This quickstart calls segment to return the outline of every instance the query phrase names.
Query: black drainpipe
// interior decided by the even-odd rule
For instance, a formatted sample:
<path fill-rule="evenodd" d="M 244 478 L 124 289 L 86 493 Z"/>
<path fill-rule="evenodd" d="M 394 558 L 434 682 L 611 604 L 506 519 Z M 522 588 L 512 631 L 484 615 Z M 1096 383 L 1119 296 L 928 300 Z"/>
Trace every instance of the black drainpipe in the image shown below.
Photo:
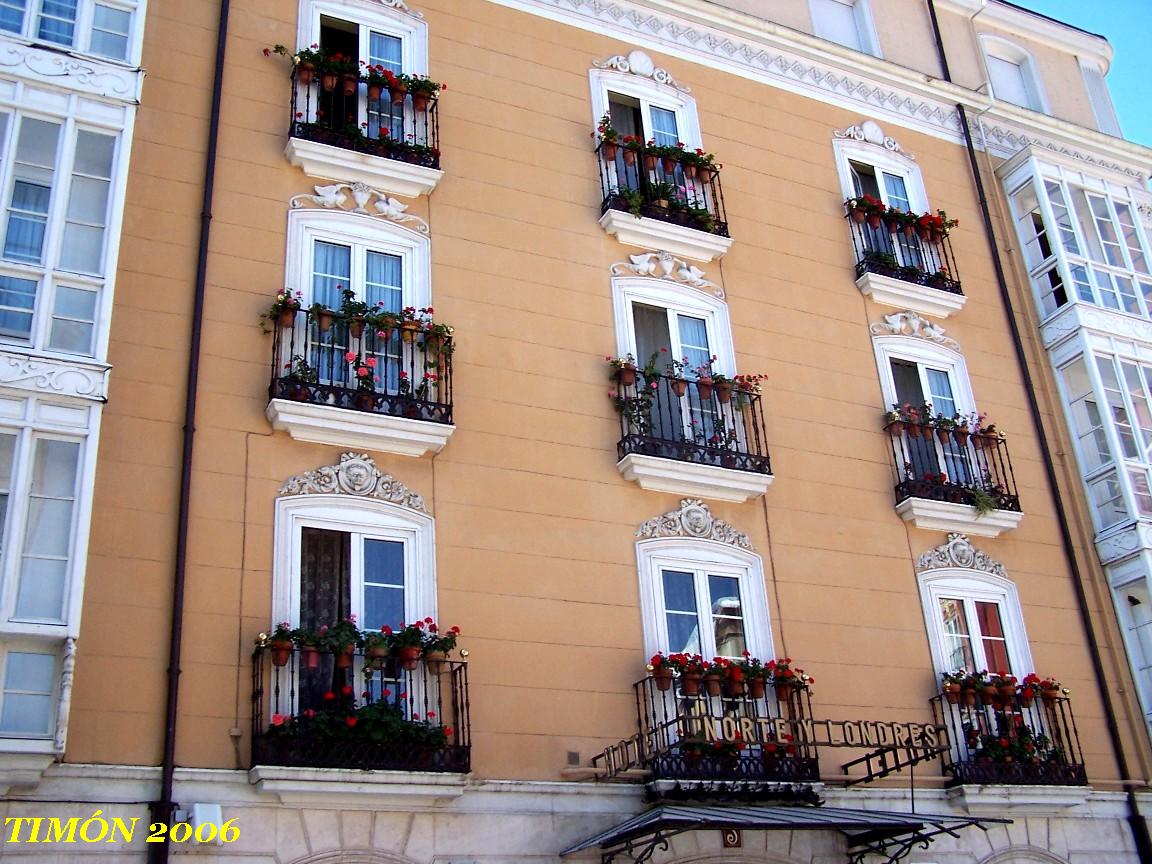
<path fill-rule="evenodd" d="M 1054 459 L 1044 432 L 1043 419 L 1035 390 L 998 247 L 993 223 L 965 106 L 958 102 L 957 108 L 979 201 L 984 230 L 992 258 L 997 282 L 1007 318 L 1018 365 L 1024 380 L 1031 417 L 1037 432 L 1046 475 L 1053 499 L 1064 552 L 1072 572 L 1081 620 L 1090 648 L 1097 687 L 1104 707 L 1106 723 L 1128 803 L 1128 819 L 1140 860 L 1152 863 L 1152 843 L 1147 824 L 1140 814 L 1135 794 L 1136 785 L 1130 781 L 1128 763 L 1123 746 L 1116 713 L 1107 684 L 1108 676 L 1102 664 L 1100 646 L 1090 612 L 1083 576 L 1077 563 L 1070 525 L 1058 484 Z M 927 0 L 944 80 L 952 82 L 936 12 L 934 0 Z"/>
<path fill-rule="evenodd" d="M 186 383 L 181 470 L 171 618 L 164 745 L 159 799 L 150 805 L 150 821 L 171 825 L 174 810 L 173 793 L 178 698 L 186 576 L 186 565 L 193 454 L 207 269 L 225 56 L 230 0 L 220 0 L 218 30 L 204 178 L 197 264 L 189 347 L 189 364 Z M 170 850 L 167 831 L 161 843 L 149 844 L 148 864 L 167 864 Z"/>

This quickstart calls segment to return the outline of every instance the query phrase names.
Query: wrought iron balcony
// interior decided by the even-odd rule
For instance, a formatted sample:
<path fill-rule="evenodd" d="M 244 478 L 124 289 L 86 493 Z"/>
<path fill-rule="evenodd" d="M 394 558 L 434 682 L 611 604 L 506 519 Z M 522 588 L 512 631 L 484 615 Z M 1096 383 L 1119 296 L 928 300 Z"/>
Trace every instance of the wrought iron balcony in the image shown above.
<path fill-rule="evenodd" d="M 968 690 L 934 697 L 931 701 L 935 719 L 946 726 L 951 747 L 941 758 L 944 772 L 952 777 L 951 784 L 1086 785 L 1087 781 L 1082 752 L 1070 700 L 1062 695 L 1034 695 L 1019 692 L 1003 696 L 990 689 L 986 691 Z"/>
<path fill-rule="evenodd" d="M 384 332 L 359 319 L 349 319 L 333 313 L 316 314 L 301 309 L 291 321 L 275 322 L 270 398 L 442 424 L 452 424 L 452 356 L 454 348 L 452 337 L 419 330 L 397 328 Z M 366 376 L 356 372 L 367 368 L 373 374 Z"/>
<path fill-rule="evenodd" d="M 467 663 L 419 660 L 415 669 L 404 669 L 397 658 L 373 658 L 359 651 L 339 661 L 333 652 L 302 653 L 299 649 L 280 657 L 269 647 L 257 647 L 253 655 L 253 731 L 252 764 L 294 767 L 447 772 L 469 772 L 471 752 Z"/>
<path fill-rule="evenodd" d="M 621 438 L 618 444 L 618 457 L 622 459 L 632 454 L 770 475 L 771 467 L 766 444 L 764 416 L 760 394 L 724 386 L 719 387 L 696 380 L 687 380 L 658 375 L 648 376 L 637 370 L 633 379 L 617 378 L 616 399 L 621 417 Z"/>
<path fill-rule="evenodd" d="M 289 133 L 291 137 L 433 169 L 440 168 L 438 98 L 428 98 L 409 92 L 392 97 L 387 89 L 370 88 L 360 80 L 346 82 L 335 75 L 333 81 L 310 71 L 302 73 L 297 65 L 293 68 Z"/>
<path fill-rule="evenodd" d="M 895 491 L 897 503 L 913 498 L 975 506 L 978 511 L 997 510 L 1020 512 L 1021 508 L 1006 440 L 998 435 L 973 435 L 968 432 L 942 428 L 934 423 L 908 423 L 897 421 L 887 424 L 896 479 Z"/>
<path fill-rule="evenodd" d="M 646 217 L 724 237 L 729 237 L 719 167 L 700 168 L 688 157 L 659 157 L 642 148 L 633 149 L 602 141 L 597 148 L 603 199 L 602 214 L 612 210 L 629 213 L 636 217 Z"/>
<path fill-rule="evenodd" d="M 634 685 L 639 732 L 623 747 L 594 758 L 593 765 L 610 777 L 636 767 L 648 770 L 651 781 L 750 781 L 756 783 L 806 783 L 819 781 L 818 749 L 810 738 L 798 733 L 812 716 L 810 690 L 796 690 L 780 695 L 771 685 L 752 692 L 750 682 L 717 682 L 710 691 L 707 679 L 690 687 L 684 677 L 664 682 L 649 676 Z M 611 761 L 622 754 L 625 760 L 618 763 Z"/>
<path fill-rule="evenodd" d="M 887 277 L 957 295 L 963 295 L 955 259 L 948 235 L 935 235 L 893 223 L 889 225 L 882 220 L 858 221 L 850 212 L 847 216 L 857 263 L 856 270 L 857 279 L 869 273 Z"/>

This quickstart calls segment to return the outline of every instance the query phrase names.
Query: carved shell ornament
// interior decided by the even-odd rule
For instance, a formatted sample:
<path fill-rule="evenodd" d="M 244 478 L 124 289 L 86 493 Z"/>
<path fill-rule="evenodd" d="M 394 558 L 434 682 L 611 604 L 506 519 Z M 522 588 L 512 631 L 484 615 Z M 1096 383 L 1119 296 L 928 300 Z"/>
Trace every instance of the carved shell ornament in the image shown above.
<path fill-rule="evenodd" d="M 719 299 L 725 299 L 725 294 L 722 288 L 705 278 L 705 272 L 665 251 L 658 251 L 629 256 L 630 261 L 614 263 L 610 269 L 612 276 L 640 276 L 679 282 L 689 286 L 710 292 Z"/>
<path fill-rule="evenodd" d="M 844 130 L 833 130 L 833 138 L 843 140 L 853 140 L 863 143 L 871 144 L 914 161 L 917 157 L 906 152 L 896 140 L 886 135 L 878 123 L 872 120 L 865 120 L 859 124 L 851 126 Z"/>
<path fill-rule="evenodd" d="M 749 537 L 722 520 L 715 518 L 711 513 L 708 505 L 698 499 L 682 499 L 680 508 L 644 522 L 637 531 L 635 537 L 642 539 L 671 538 L 678 537 L 713 540 L 747 550 L 754 550 Z"/>
<path fill-rule="evenodd" d="M 326 466 L 289 478 L 278 492 L 282 496 L 325 494 L 370 498 L 400 505 L 428 515 L 428 511 L 422 496 L 410 490 L 401 482 L 379 471 L 373 459 L 366 454 L 358 454 L 349 452 L 341 455 L 338 465 Z"/>
<path fill-rule="evenodd" d="M 949 533 L 947 542 L 919 556 L 916 562 L 916 571 L 921 572 L 943 569 L 965 569 L 983 572 L 1007 579 L 1007 574 L 1004 566 L 973 546 L 966 535 L 958 533 Z"/>
<path fill-rule="evenodd" d="M 593 67 L 600 69 L 609 69 L 650 79 L 659 84 L 669 86 L 683 93 L 689 93 L 691 89 L 678 83 L 674 78 L 671 73 L 661 67 L 657 67 L 651 57 L 641 50 L 633 50 L 627 55 L 616 55 L 601 61 L 593 61 Z"/>

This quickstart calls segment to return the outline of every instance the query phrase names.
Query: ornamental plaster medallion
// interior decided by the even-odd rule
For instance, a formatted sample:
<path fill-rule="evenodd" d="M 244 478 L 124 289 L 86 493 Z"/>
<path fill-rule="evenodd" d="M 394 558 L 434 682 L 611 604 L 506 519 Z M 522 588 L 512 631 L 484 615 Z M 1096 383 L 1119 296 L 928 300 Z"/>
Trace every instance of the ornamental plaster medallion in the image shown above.
<path fill-rule="evenodd" d="M 1008 578 L 1004 567 L 985 553 L 976 549 L 965 534 L 949 533 L 947 542 L 919 556 L 916 563 L 916 569 L 918 573 L 942 569 L 966 569 L 987 573 L 1004 579 Z"/>
<path fill-rule="evenodd" d="M 616 55 L 601 61 L 593 61 L 593 67 L 600 69 L 610 69 L 651 79 L 659 84 L 670 86 L 681 92 L 689 93 L 691 89 L 676 82 L 671 73 L 661 67 L 657 67 L 651 57 L 642 51 L 634 50 L 627 55 Z"/>
<path fill-rule="evenodd" d="M 290 201 L 290 205 L 294 210 L 303 207 L 307 204 L 326 209 L 336 209 L 363 215 L 375 216 L 400 224 L 411 222 L 416 223 L 413 227 L 418 233 L 429 234 L 429 227 L 423 219 L 407 213 L 408 206 L 382 192 L 363 183 L 358 182 L 353 184 L 341 183 L 314 187 L 316 195 L 305 194 L 294 196 Z M 375 198 L 371 210 L 367 206 Z"/>
<path fill-rule="evenodd" d="M 289 478 L 277 494 L 284 496 L 320 494 L 343 495 L 370 498 L 397 504 L 428 515 L 423 497 L 389 475 L 380 472 L 373 459 L 366 454 L 358 454 L 349 452 L 341 455 L 339 464 L 324 467 Z"/>
<path fill-rule="evenodd" d="M 960 352 L 960 345 L 953 339 L 945 335 L 945 329 L 921 317 L 916 312 L 906 311 L 883 316 L 885 323 L 875 323 L 870 326 L 870 332 L 877 336 L 900 335 L 921 338 Z"/>
<path fill-rule="evenodd" d="M 657 251 L 628 256 L 631 261 L 614 263 L 610 269 L 612 276 L 634 276 L 647 277 L 683 283 L 691 287 L 709 291 L 719 299 L 725 299 L 725 294 L 722 288 L 704 277 L 704 271 L 664 251 Z"/>
<path fill-rule="evenodd" d="M 637 531 L 635 537 L 644 539 L 682 537 L 713 540 L 751 551 L 753 550 L 749 537 L 722 520 L 713 517 L 707 504 L 698 499 L 682 499 L 680 508 L 644 522 Z"/>
<path fill-rule="evenodd" d="M 834 129 L 833 134 L 834 139 L 849 139 L 874 145 L 914 161 L 917 157 L 906 152 L 896 140 L 886 135 L 880 125 L 872 120 L 866 120 L 861 123 L 850 127 L 842 131 Z"/>

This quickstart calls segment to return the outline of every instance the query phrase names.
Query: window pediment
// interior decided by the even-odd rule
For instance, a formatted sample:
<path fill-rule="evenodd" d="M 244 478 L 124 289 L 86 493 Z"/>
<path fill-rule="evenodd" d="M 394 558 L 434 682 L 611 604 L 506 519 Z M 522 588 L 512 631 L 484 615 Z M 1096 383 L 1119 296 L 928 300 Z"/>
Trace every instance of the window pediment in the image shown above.
<path fill-rule="evenodd" d="M 616 55 L 601 61 L 593 61 L 593 67 L 602 70 L 612 70 L 650 80 L 659 85 L 670 87 L 683 93 L 691 92 L 688 87 L 678 83 L 670 72 L 665 69 L 656 66 L 653 60 L 644 51 L 634 50 L 627 55 Z"/>
<path fill-rule="evenodd" d="M 916 562 L 916 570 L 920 573 L 942 570 L 963 569 L 976 571 L 1004 579 L 1008 578 L 1004 566 L 983 552 L 975 548 L 965 534 L 953 533 L 948 536 L 947 542 L 919 556 Z"/>
<path fill-rule="evenodd" d="M 372 458 L 366 454 L 349 453 L 342 454 L 338 464 L 323 467 L 291 477 L 284 484 L 279 491 L 279 496 L 320 495 L 338 495 L 374 499 L 399 505 L 427 515 L 429 511 L 422 496 L 388 474 L 380 472 Z"/>
<path fill-rule="evenodd" d="M 697 499 L 683 499 L 679 508 L 648 520 L 639 527 L 635 536 L 641 540 L 650 539 L 683 538 L 712 540 L 749 551 L 754 551 L 749 537 L 724 521 L 714 517 L 707 504 Z"/>
<path fill-rule="evenodd" d="M 610 271 L 613 276 L 635 276 L 663 280 L 685 285 L 712 293 L 717 298 L 723 300 L 726 296 L 723 288 L 705 278 L 704 271 L 664 251 L 642 253 L 638 255 L 629 255 L 630 262 L 619 262 L 611 266 Z"/>

